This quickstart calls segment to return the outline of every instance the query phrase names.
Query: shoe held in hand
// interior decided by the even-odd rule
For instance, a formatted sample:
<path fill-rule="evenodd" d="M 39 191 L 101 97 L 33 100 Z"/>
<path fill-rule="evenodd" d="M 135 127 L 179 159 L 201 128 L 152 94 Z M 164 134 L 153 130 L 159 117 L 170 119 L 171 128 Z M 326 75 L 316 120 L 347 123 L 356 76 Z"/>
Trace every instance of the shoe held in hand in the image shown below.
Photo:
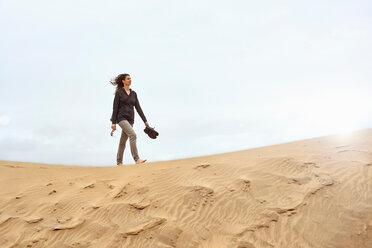
<path fill-rule="evenodd" d="M 147 126 L 144 130 L 144 131 L 150 138 L 155 139 L 156 139 L 159 134 L 154 128 Z"/>

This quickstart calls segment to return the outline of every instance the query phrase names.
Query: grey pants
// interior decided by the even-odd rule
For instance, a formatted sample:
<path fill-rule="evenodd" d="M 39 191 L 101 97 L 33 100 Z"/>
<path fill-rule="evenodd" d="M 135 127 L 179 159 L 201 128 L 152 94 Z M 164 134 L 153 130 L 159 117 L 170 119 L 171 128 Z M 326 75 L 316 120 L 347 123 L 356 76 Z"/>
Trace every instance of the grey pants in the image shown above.
<path fill-rule="evenodd" d="M 123 156 L 126 144 L 126 142 L 129 136 L 130 142 L 131 153 L 135 162 L 139 159 L 137 147 L 136 144 L 136 134 L 134 130 L 132 125 L 126 120 L 123 120 L 118 123 L 122 130 L 118 149 L 117 158 L 117 164 L 122 163 L 123 161 Z"/>

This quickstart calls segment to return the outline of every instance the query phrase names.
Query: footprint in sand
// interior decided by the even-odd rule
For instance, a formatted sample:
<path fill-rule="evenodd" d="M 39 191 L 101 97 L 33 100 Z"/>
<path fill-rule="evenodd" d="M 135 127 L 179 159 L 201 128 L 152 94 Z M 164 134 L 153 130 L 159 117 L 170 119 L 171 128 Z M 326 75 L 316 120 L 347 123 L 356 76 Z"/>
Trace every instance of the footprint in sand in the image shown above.
<path fill-rule="evenodd" d="M 292 184 L 303 185 L 308 183 L 312 180 L 311 179 L 310 177 L 304 177 L 300 178 L 289 178 L 287 182 L 287 184 Z"/>
<path fill-rule="evenodd" d="M 248 192 L 250 188 L 251 184 L 250 180 L 246 179 L 243 179 L 242 181 L 242 185 L 241 190 L 244 192 Z"/>
<path fill-rule="evenodd" d="M 70 221 L 71 219 L 72 221 L 72 217 L 71 216 L 69 217 L 60 217 L 56 219 L 58 223 L 63 224 L 64 224 Z"/>
<path fill-rule="evenodd" d="M 200 186 L 194 186 L 192 190 L 190 191 L 194 194 L 196 194 L 196 196 L 195 196 L 197 199 L 194 203 L 192 207 L 192 211 L 196 211 L 196 209 L 200 204 L 200 202 L 202 206 L 204 206 L 209 203 L 211 206 L 214 202 L 214 200 L 212 199 L 214 195 L 214 191 L 211 189 L 206 187 Z"/>
<path fill-rule="evenodd" d="M 334 184 L 334 180 L 330 178 L 320 178 L 320 180 L 319 180 L 322 185 L 326 186 L 330 186 Z"/>
<path fill-rule="evenodd" d="M 210 167 L 210 164 L 208 163 L 203 163 L 201 164 L 197 165 L 199 166 L 194 167 L 194 169 L 198 169 L 199 170 L 204 169 Z"/>
<path fill-rule="evenodd" d="M 25 167 L 13 165 L 3 165 L 4 167 L 15 168 L 23 168 Z"/>
<path fill-rule="evenodd" d="M 69 247 L 78 248 L 82 248 L 91 247 L 91 242 L 87 241 L 76 241 L 72 243 Z"/>
<path fill-rule="evenodd" d="M 128 194 L 129 188 L 131 188 L 131 184 L 129 183 L 128 183 L 122 187 L 114 196 L 114 198 L 120 198 Z"/>
<path fill-rule="evenodd" d="M 55 190 L 53 190 L 49 192 L 49 195 L 55 194 L 57 191 Z"/>
<path fill-rule="evenodd" d="M 26 222 L 30 224 L 37 223 L 43 220 L 43 218 L 41 217 L 27 217 L 29 218 L 25 219 Z"/>
<path fill-rule="evenodd" d="M 149 205 L 150 207 L 150 202 L 146 201 L 142 202 L 134 203 L 129 203 L 129 205 L 133 208 L 137 210 L 142 210 L 148 207 Z"/>
<path fill-rule="evenodd" d="M 316 163 L 312 162 L 304 162 L 303 164 L 306 166 L 311 166 L 317 168 L 319 168 L 318 164 L 317 166 Z"/>
<path fill-rule="evenodd" d="M 110 189 L 114 189 L 115 187 L 116 186 L 109 184 L 111 185 L 107 185 L 108 188 Z"/>
<path fill-rule="evenodd" d="M 288 216 L 290 216 L 296 214 L 296 209 L 294 208 L 278 208 L 276 209 L 275 209 L 278 214 L 284 214 Z"/>
<path fill-rule="evenodd" d="M 116 193 L 115 192 L 114 198 L 120 198 L 128 194 L 130 190 L 132 192 L 136 191 L 137 195 L 143 195 L 150 191 L 149 187 L 145 187 L 135 188 L 129 183 L 128 183 L 122 187 L 121 190 Z"/>
<path fill-rule="evenodd" d="M 91 184 L 90 184 L 84 187 L 84 189 L 94 188 L 95 186 L 95 184 L 93 183 Z"/>
<path fill-rule="evenodd" d="M 72 217 L 68 217 L 70 218 L 62 219 L 57 219 L 58 224 L 55 226 L 53 228 L 54 231 L 60 230 L 71 229 L 75 228 L 81 225 L 85 222 L 85 219 L 80 218 L 78 219 L 72 219 Z"/>

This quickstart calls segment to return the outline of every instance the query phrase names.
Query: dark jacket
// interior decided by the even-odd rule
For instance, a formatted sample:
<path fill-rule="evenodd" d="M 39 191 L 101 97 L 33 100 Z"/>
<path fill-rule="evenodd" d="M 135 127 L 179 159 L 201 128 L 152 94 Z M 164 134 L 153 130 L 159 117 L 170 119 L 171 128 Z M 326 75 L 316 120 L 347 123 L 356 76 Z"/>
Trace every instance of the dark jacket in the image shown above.
<path fill-rule="evenodd" d="M 134 123 L 134 108 L 132 107 L 135 107 L 138 113 L 142 119 L 144 123 L 147 122 L 146 118 L 140 106 L 137 96 L 136 92 L 131 89 L 130 90 L 130 94 L 128 95 L 125 90 L 124 88 L 121 88 L 116 92 L 113 104 L 113 111 L 111 119 L 113 125 L 114 124 L 118 123 L 122 120 L 127 120 L 132 126 Z"/>

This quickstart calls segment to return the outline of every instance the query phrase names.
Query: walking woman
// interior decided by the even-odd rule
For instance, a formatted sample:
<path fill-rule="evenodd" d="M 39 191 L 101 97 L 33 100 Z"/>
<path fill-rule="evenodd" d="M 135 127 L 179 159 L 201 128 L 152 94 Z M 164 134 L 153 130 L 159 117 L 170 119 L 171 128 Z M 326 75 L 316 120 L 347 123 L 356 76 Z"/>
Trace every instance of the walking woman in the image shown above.
<path fill-rule="evenodd" d="M 113 111 L 111 119 L 112 125 L 112 131 L 116 131 L 116 123 L 120 126 L 122 130 L 117 155 L 117 165 L 121 166 L 123 162 L 123 156 L 127 140 L 129 136 L 131 153 L 136 164 L 140 164 L 146 162 L 146 160 L 140 159 L 138 153 L 136 142 L 136 134 L 133 128 L 134 120 L 134 106 L 140 116 L 147 127 L 149 126 L 145 116 L 140 106 L 136 92 L 130 88 L 131 82 L 131 78 L 129 74 L 120 74 L 113 80 L 109 82 L 116 87 L 115 96 L 113 104 Z"/>

